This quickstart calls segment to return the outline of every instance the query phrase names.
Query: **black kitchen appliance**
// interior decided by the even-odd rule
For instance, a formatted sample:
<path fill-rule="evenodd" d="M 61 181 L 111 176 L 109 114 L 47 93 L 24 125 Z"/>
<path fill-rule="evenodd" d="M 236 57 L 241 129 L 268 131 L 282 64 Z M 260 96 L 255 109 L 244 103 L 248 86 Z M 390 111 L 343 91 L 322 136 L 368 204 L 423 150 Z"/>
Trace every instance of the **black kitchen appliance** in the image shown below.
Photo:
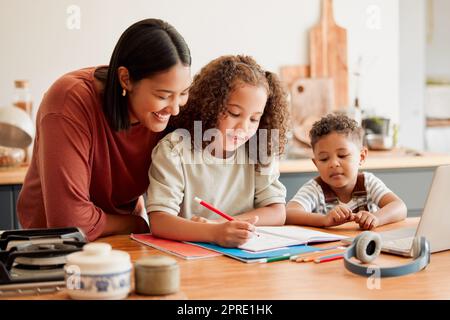
<path fill-rule="evenodd" d="M 23 230 L 11 230 L 5 231 L 0 234 L 0 297 L 9 295 L 51 292 L 57 291 L 64 287 L 64 267 L 66 260 L 66 256 L 71 253 L 82 250 L 83 245 L 87 243 L 87 239 L 81 230 L 75 227 L 70 228 L 31 229 Z"/>

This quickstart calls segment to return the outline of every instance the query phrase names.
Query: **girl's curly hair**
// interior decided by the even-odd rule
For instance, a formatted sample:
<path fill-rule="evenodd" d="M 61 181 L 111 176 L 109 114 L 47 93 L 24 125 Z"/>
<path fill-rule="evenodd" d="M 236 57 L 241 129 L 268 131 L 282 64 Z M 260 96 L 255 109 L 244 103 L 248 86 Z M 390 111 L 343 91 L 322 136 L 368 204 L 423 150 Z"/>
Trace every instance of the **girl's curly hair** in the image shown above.
<path fill-rule="evenodd" d="M 244 84 L 264 87 L 268 93 L 268 97 L 263 114 L 260 120 L 258 130 L 267 129 L 267 155 L 270 156 L 283 153 L 287 141 L 286 136 L 288 121 L 288 107 L 286 95 L 278 78 L 275 74 L 262 69 L 251 56 L 240 55 L 227 55 L 215 59 L 202 68 L 200 72 L 195 76 L 189 92 L 189 98 L 187 104 L 181 108 L 180 114 L 176 117 L 172 117 L 169 125 L 170 131 L 180 128 L 188 129 L 192 138 L 194 134 L 194 121 L 201 121 L 203 132 L 209 129 L 217 128 L 219 117 L 226 112 L 226 105 L 231 92 L 238 86 Z M 278 129 L 279 135 L 277 144 L 272 146 L 272 139 L 273 129 Z M 207 142 L 203 142 L 202 148 L 206 148 Z"/>

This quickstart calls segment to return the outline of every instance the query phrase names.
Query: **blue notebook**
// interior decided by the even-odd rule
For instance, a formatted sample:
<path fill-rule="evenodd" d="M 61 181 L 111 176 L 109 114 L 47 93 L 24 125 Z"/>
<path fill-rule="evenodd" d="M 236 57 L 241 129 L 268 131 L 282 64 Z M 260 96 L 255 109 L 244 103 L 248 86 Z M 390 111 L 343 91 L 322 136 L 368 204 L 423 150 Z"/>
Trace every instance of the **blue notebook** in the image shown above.
<path fill-rule="evenodd" d="M 320 250 L 319 248 L 313 247 L 306 245 L 299 245 L 280 248 L 273 250 L 254 252 L 249 251 L 237 248 L 227 248 L 219 246 L 214 244 L 201 242 L 186 242 L 188 243 L 221 253 L 225 255 L 243 262 L 248 263 L 256 262 L 260 259 L 295 255 Z"/>

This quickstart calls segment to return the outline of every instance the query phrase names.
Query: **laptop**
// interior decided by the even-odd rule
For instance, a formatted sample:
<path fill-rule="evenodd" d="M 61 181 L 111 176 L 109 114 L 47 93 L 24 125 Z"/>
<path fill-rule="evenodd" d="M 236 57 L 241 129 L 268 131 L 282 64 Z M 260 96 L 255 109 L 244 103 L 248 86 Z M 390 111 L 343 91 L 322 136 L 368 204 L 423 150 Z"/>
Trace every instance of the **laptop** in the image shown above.
<path fill-rule="evenodd" d="M 438 167 L 435 171 L 432 182 L 421 218 L 417 227 L 411 228 L 403 228 L 379 233 L 382 239 L 382 252 L 390 253 L 408 257 L 412 257 L 412 247 L 413 239 L 417 236 L 424 236 L 430 243 L 431 253 L 448 250 L 450 249 L 450 165 Z M 341 240 L 345 243 L 352 243 L 353 237 Z"/>

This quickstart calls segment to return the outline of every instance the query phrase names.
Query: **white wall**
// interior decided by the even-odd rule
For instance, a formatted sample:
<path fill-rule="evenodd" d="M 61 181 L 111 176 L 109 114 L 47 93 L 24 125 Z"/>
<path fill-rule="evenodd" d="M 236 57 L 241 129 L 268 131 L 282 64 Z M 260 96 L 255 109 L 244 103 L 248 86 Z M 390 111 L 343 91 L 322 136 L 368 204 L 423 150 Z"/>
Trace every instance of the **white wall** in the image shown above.
<path fill-rule="evenodd" d="M 424 135 L 425 127 L 424 102 L 426 74 L 426 0 L 400 0 L 400 18 L 399 22 L 400 38 L 399 58 L 400 81 L 399 85 L 400 103 L 400 109 L 399 144 L 406 147 L 422 150 L 424 149 Z"/>
<path fill-rule="evenodd" d="M 118 38 L 127 26 L 142 18 L 157 17 L 168 21 L 176 27 L 185 38 L 191 48 L 193 59 L 193 72 L 197 72 L 201 66 L 219 55 L 241 53 L 253 55 L 265 68 L 275 71 L 283 64 L 308 64 L 308 29 L 319 21 L 320 0 L 129 0 L 0 0 L 0 41 L 1 45 L 0 106 L 10 104 L 15 79 L 25 78 L 30 80 L 35 103 L 39 103 L 44 92 L 55 79 L 65 72 L 86 66 L 107 64 L 113 48 Z M 375 109 L 376 113 L 398 119 L 398 0 L 335 0 L 335 15 L 337 23 L 348 30 L 348 55 L 349 73 L 353 73 L 359 56 L 364 55 L 366 61 L 360 99 L 362 106 Z M 69 15 L 66 11 L 71 4 L 79 6 L 81 13 L 81 29 L 71 31 L 65 26 Z M 350 90 L 352 102 L 354 91 L 354 77 L 350 76 Z"/>
<path fill-rule="evenodd" d="M 429 1 L 432 7 L 432 18 L 429 22 L 431 37 L 431 41 L 427 46 L 427 75 L 433 77 L 441 77 L 450 80 L 450 0 L 426 0 Z"/>
<path fill-rule="evenodd" d="M 427 42 L 426 76 L 433 80 L 437 80 L 450 81 L 450 0 L 426 0 L 431 14 L 428 17 L 428 34 L 429 38 Z M 427 86 L 425 104 L 425 115 L 430 117 L 439 118 L 448 118 L 450 114 L 450 100 L 449 98 L 450 86 Z M 426 140 L 425 145 L 427 150 L 435 152 L 450 152 L 450 127 L 435 127 L 433 128 L 426 128 L 425 133 Z"/>

